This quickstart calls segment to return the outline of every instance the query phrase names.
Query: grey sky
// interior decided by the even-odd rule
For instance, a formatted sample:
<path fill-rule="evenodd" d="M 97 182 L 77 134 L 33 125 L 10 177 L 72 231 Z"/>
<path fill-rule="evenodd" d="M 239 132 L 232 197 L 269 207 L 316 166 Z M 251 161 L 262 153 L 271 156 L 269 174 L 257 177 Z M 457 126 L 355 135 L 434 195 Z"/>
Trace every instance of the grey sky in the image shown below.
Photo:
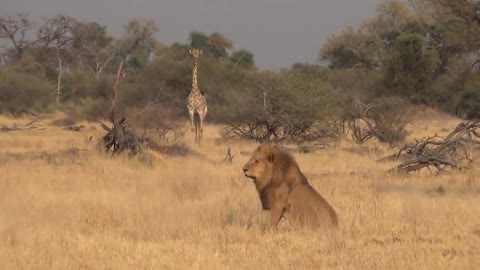
<path fill-rule="evenodd" d="M 209 34 L 213 32 L 220 32 L 232 40 L 236 49 L 246 48 L 254 53 L 256 62 L 259 67 L 276 69 L 291 66 L 294 62 L 311 63 L 316 61 L 320 47 L 330 35 L 337 33 L 349 25 L 355 25 L 374 15 L 376 4 L 382 0 L 0 0 L 0 16 L 11 15 L 20 12 L 26 12 L 36 19 L 42 16 L 49 17 L 60 13 L 71 16 L 83 21 L 96 21 L 103 25 L 107 25 L 109 33 L 118 36 L 129 19 L 138 18 L 154 19 L 160 29 L 157 38 L 163 43 L 186 42 L 190 31 L 196 30 Z"/>

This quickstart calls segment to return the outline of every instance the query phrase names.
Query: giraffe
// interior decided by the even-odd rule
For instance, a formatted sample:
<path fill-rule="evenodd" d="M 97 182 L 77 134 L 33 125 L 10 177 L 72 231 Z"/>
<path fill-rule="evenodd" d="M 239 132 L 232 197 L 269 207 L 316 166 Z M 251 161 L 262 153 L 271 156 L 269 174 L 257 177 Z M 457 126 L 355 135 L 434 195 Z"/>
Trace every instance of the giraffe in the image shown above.
<path fill-rule="evenodd" d="M 202 50 L 195 48 L 189 51 L 192 55 L 194 60 L 194 64 L 192 74 L 192 87 L 191 91 L 189 95 L 187 104 L 190 118 L 192 133 L 195 128 L 195 142 L 199 143 L 203 135 L 203 123 L 208 111 L 206 98 L 200 91 L 198 84 L 198 58 L 201 53 L 202 55 Z M 197 112 L 199 116 L 200 120 L 199 127 L 194 121 L 194 113 Z"/>

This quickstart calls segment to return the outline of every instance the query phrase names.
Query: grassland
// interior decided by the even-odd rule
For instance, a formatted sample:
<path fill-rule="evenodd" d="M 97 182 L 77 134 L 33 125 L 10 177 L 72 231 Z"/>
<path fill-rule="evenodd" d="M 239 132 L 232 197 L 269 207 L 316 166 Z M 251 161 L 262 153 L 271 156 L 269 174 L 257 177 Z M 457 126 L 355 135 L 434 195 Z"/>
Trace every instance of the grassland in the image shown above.
<path fill-rule="evenodd" d="M 480 169 L 433 176 L 428 172 L 398 175 L 384 173 L 396 163 L 379 163 L 374 160 L 395 151 L 374 142 L 367 143 L 370 150 L 361 154 L 346 150 L 360 148 L 346 141 L 335 147 L 309 154 L 295 154 L 296 159 L 314 187 L 332 204 L 340 218 L 340 229 L 333 235 L 320 232 L 313 233 L 290 227 L 287 221 L 282 221 L 277 232 L 264 231 L 268 213 L 263 212 L 253 184 L 243 176 L 240 168 L 248 158 L 238 152 L 252 150 L 256 144 L 242 142 L 218 143 L 218 127 L 207 125 L 202 146 L 191 146 L 210 160 L 221 160 L 230 145 L 235 156 L 232 165 L 216 164 L 197 157 L 169 158 L 154 154 L 149 158 L 106 157 L 97 153 L 89 137 L 96 139 L 103 133 L 97 124 L 82 123 L 88 127 L 80 132 L 72 132 L 50 126 L 43 130 L 26 130 L 0 133 L 0 269 L 7 269 L 477 269 L 480 265 Z M 447 132 L 457 124 L 459 120 L 446 118 L 430 119 L 418 119 L 410 126 L 411 138 Z M 30 120 L 0 117 L 0 125 L 25 124 Z M 87 150 L 77 153 L 65 150 L 73 146 Z M 431 192 L 440 185 L 444 186 L 445 194 Z M 185 140 L 191 144 L 193 137 L 189 132 Z"/>

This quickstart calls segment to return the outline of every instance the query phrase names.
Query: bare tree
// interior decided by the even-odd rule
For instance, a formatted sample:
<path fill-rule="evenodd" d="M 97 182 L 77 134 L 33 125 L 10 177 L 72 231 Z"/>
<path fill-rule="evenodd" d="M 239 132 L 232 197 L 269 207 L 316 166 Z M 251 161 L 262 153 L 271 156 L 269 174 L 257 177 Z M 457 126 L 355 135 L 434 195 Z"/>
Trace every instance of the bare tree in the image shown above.
<path fill-rule="evenodd" d="M 0 39 L 5 39 L 9 41 L 13 47 L 11 50 L 10 54 L 15 60 L 19 60 L 22 56 L 24 52 L 32 46 L 34 42 L 30 41 L 27 37 L 28 32 L 31 30 L 34 24 L 28 19 L 26 14 L 21 13 L 16 15 L 16 17 L 0 17 Z"/>
<path fill-rule="evenodd" d="M 72 28 L 76 21 L 74 18 L 61 15 L 54 16 L 56 17 L 45 20 L 42 26 L 38 29 L 35 43 L 36 45 L 35 51 L 36 51 L 38 60 L 47 64 L 52 64 L 57 62 L 56 57 L 58 51 L 65 59 L 71 53 L 73 37 Z"/>
<path fill-rule="evenodd" d="M 57 70 L 58 68 L 56 95 L 56 104 L 59 105 L 61 100 L 62 76 L 64 68 L 64 58 L 69 58 L 71 52 L 73 37 L 72 32 L 72 28 L 75 22 L 75 19 L 61 15 L 58 15 L 45 21 L 38 31 L 36 42 L 37 46 L 36 50 L 38 59 L 44 63 L 54 65 L 54 59 L 56 59 Z"/>

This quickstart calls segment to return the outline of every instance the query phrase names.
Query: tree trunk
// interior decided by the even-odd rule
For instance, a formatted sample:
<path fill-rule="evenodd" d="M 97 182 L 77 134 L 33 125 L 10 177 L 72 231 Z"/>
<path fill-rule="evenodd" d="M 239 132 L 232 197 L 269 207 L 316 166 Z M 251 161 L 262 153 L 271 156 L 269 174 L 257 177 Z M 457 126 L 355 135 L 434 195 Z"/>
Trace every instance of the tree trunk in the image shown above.
<path fill-rule="evenodd" d="M 60 105 L 61 88 L 62 70 L 62 60 L 60 54 L 60 52 L 58 46 L 56 46 L 58 62 L 59 64 L 59 68 L 57 82 L 57 87 L 56 104 L 59 105 Z"/>

